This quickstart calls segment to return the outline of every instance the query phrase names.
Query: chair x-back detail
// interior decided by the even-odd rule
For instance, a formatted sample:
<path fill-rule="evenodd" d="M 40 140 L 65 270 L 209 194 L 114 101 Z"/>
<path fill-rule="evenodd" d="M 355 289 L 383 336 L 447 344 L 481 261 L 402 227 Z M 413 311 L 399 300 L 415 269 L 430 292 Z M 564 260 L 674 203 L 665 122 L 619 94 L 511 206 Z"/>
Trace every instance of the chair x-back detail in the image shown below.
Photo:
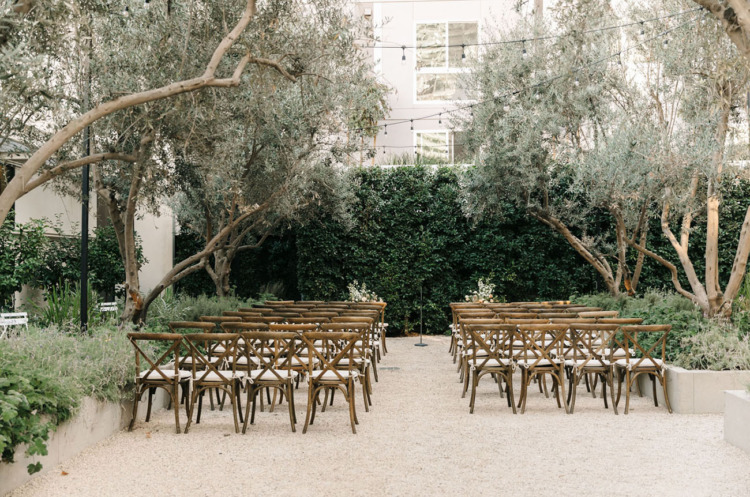
<path fill-rule="evenodd" d="M 355 393 L 354 382 L 360 377 L 354 361 L 354 350 L 356 342 L 362 339 L 364 333 L 340 332 L 321 332 L 311 331 L 302 333 L 302 339 L 306 347 L 309 359 L 308 382 L 308 399 L 305 425 L 302 433 L 306 433 L 308 426 L 314 423 L 316 407 L 321 391 L 332 389 L 338 389 L 343 393 L 348 403 L 350 420 L 352 432 L 356 434 L 355 426 L 358 422 L 355 406 Z M 328 343 L 333 342 L 339 345 L 340 349 L 333 358 L 328 357 L 316 347 L 316 342 L 322 342 L 325 349 L 329 350 Z M 345 358 L 349 360 L 345 369 L 338 366 Z M 319 364 L 318 369 L 313 369 L 315 363 Z"/>
<path fill-rule="evenodd" d="M 508 405 L 516 414 L 512 381 L 515 364 L 512 358 L 512 344 L 515 334 L 515 326 L 506 324 L 471 324 L 466 326 L 472 354 L 470 360 L 471 386 L 470 414 L 474 412 L 476 392 L 480 379 L 487 374 L 491 374 L 497 382 L 501 397 L 503 396 L 503 380 L 506 385 L 506 393 Z"/>
<path fill-rule="evenodd" d="M 186 434 L 190 427 L 196 402 L 198 403 L 198 411 L 195 423 L 200 423 L 203 393 L 212 389 L 220 390 L 230 397 L 235 428 L 235 432 L 239 432 L 239 422 L 242 418 L 240 403 L 240 392 L 245 376 L 245 372 L 236 370 L 233 359 L 237 352 L 237 344 L 239 335 L 235 333 L 196 333 L 183 336 L 188 347 L 192 360 L 193 387 L 188 418 L 185 430 Z M 215 355 L 210 354 L 217 344 L 223 344 L 223 352 Z"/>
<path fill-rule="evenodd" d="M 528 394 L 528 387 L 534 377 L 538 377 L 540 381 L 544 381 L 544 375 L 550 375 L 553 380 L 553 390 L 556 396 L 558 407 L 564 407 L 567 414 L 568 407 L 565 397 L 565 385 L 563 356 L 564 344 L 568 330 L 568 324 L 520 324 L 517 329 L 518 341 L 522 343 L 522 348 L 514 352 L 517 358 L 516 362 L 522 373 L 521 383 L 521 392 L 519 401 L 522 415 L 525 411 Z"/>
<path fill-rule="evenodd" d="M 297 354 L 297 342 L 299 336 L 297 332 L 271 331 L 250 331 L 241 334 L 244 344 L 244 352 L 248 358 L 248 363 L 257 364 L 257 368 L 248 373 L 247 381 L 246 412 L 242 433 L 246 432 L 248 423 L 255 424 L 256 403 L 258 395 L 265 388 L 274 388 L 287 402 L 292 432 L 296 431 L 296 414 L 294 402 L 293 383 L 298 374 L 291 368 L 291 361 Z"/>
<path fill-rule="evenodd" d="M 612 350 L 610 346 L 619 327 L 615 324 L 603 324 L 578 323 L 570 325 L 570 347 L 565 354 L 565 367 L 568 372 L 569 384 L 568 401 L 570 405 L 570 413 L 574 413 L 577 386 L 582 378 L 586 378 L 586 374 L 595 374 L 602 380 L 602 397 L 606 409 L 608 405 L 606 388 L 610 387 L 610 394 L 614 413 L 618 414 L 614 396 L 613 379 L 613 365 L 607 352 Z"/>
<path fill-rule="evenodd" d="M 665 402 L 668 412 L 672 412 L 668 396 L 665 373 L 666 369 L 665 358 L 666 341 L 672 325 L 625 325 L 620 328 L 622 335 L 622 341 L 617 337 L 616 342 L 619 347 L 625 350 L 626 357 L 615 361 L 615 366 L 618 372 L 618 383 L 617 404 L 620 400 L 623 380 L 626 385 L 626 395 L 625 414 L 629 413 L 630 390 L 632 385 L 637 381 L 638 376 L 645 374 L 651 378 L 652 383 L 654 404 L 658 407 L 658 401 L 656 393 L 656 380 L 658 379 L 663 389 Z M 647 347 L 638 340 L 645 335 L 650 336 L 651 345 Z"/>
<path fill-rule="evenodd" d="M 179 415 L 179 397 L 178 392 L 180 387 L 190 392 L 192 376 L 189 371 L 181 371 L 178 367 L 183 337 L 179 334 L 169 333 L 128 333 L 128 338 L 135 350 L 135 364 L 136 368 L 133 411 L 128 431 L 132 431 L 137 418 L 138 404 L 144 393 L 149 392 L 146 422 L 150 421 L 153 396 L 157 387 L 167 391 L 171 399 L 171 404 L 174 408 L 176 432 L 181 434 Z M 158 349 L 166 347 L 166 349 L 160 356 L 156 357 L 150 352 L 150 347 L 143 347 L 142 343 L 149 343 Z M 141 360 L 145 361 L 147 367 L 141 371 Z M 189 410 L 186 402 L 186 410 Z"/>

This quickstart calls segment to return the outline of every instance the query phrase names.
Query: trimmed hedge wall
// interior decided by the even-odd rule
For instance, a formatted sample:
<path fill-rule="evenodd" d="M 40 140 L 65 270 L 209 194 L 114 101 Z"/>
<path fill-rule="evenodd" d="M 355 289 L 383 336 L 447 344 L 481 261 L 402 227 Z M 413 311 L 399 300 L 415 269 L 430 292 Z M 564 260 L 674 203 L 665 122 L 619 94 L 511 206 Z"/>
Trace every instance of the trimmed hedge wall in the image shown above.
<path fill-rule="evenodd" d="M 346 285 L 354 279 L 364 283 L 389 303 L 387 312 L 392 331 L 419 331 L 420 287 L 422 291 L 423 323 L 425 333 L 444 333 L 449 319 L 447 303 L 458 300 L 475 288 L 478 278 L 489 276 L 496 285 L 497 294 L 511 300 L 555 299 L 575 293 L 595 291 L 599 282 L 597 274 L 583 262 L 564 240 L 537 222 L 528 219 L 509 204 L 501 218 L 486 219 L 475 225 L 460 212 L 458 169 L 414 167 L 363 169 L 358 172 L 357 204 L 353 208 L 354 225 L 351 229 L 329 218 L 297 230 L 298 286 L 305 299 L 341 299 L 347 295 Z"/>
<path fill-rule="evenodd" d="M 564 239 L 511 204 L 506 204 L 501 215 L 476 222 L 463 216 L 460 208 L 459 183 L 460 168 L 442 167 L 403 166 L 394 168 L 369 168 L 356 171 L 356 203 L 352 207 L 352 223 L 345 224 L 327 217 L 268 240 L 261 248 L 244 253 L 233 263 L 232 282 L 238 296 L 256 296 L 263 290 L 273 289 L 278 297 L 292 299 L 344 299 L 347 295 L 347 285 L 354 280 L 364 283 L 389 303 L 387 314 L 393 332 L 419 332 L 420 287 L 422 291 L 423 323 L 425 333 L 444 333 L 450 318 L 447 303 L 460 300 L 474 288 L 479 277 L 489 277 L 496 286 L 496 293 L 507 301 L 557 299 L 606 290 L 600 277 L 569 245 Z M 726 284 L 750 193 L 750 182 L 739 181 L 725 185 L 720 240 L 721 285 Z M 668 270 L 647 258 L 637 292 L 641 295 L 647 288 L 672 289 Z M 704 273 L 705 219 L 696 219 L 691 237 L 691 255 L 698 274 Z M 648 247 L 680 266 L 673 250 L 661 233 L 659 223 L 652 221 Z M 198 273 L 180 283 L 180 290 L 193 294 L 215 292 L 206 274 Z M 601 227 L 600 233 L 612 233 L 608 215 L 599 215 L 596 221 Z M 183 237 L 178 243 L 178 256 L 190 254 L 189 238 Z M 635 264 L 635 254 L 631 252 L 631 269 Z"/>

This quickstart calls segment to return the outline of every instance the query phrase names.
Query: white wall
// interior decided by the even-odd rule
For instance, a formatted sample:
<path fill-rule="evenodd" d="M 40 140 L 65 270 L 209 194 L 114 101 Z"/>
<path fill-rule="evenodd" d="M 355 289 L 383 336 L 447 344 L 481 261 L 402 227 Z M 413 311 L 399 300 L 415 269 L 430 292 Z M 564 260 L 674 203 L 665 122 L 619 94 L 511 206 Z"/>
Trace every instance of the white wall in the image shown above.
<path fill-rule="evenodd" d="M 144 256 L 149 262 L 143 265 L 139 274 L 141 290 L 144 294 L 153 289 L 162 278 L 173 266 L 173 251 L 174 247 L 173 216 L 171 209 L 163 205 L 161 214 L 157 216 L 150 214 L 144 214 L 142 218 L 136 220 L 135 229 L 141 238 Z"/>
<path fill-rule="evenodd" d="M 378 45 L 399 47 L 403 45 L 413 48 L 416 44 L 416 23 L 427 21 L 479 21 L 479 43 L 487 39 L 487 30 L 494 30 L 496 26 L 508 26 L 517 21 L 518 15 L 513 8 L 514 0 L 450 0 L 410 1 L 392 0 L 372 3 L 372 22 L 375 27 L 375 34 L 381 41 Z M 402 64 L 402 49 L 376 48 L 372 51 L 376 66 L 376 71 L 383 82 L 394 88 L 388 99 L 391 110 L 390 115 L 381 124 L 389 123 L 442 112 L 455 106 L 451 101 L 439 104 L 415 102 L 415 72 L 416 54 L 414 48 L 406 50 L 406 63 Z M 406 152 L 413 153 L 414 134 L 408 123 L 389 126 L 387 136 L 382 128 L 377 138 L 377 144 L 392 147 L 405 147 L 386 149 L 386 155 L 400 155 Z M 444 114 L 441 125 L 438 118 L 422 121 L 414 121 L 414 131 L 450 129 L 450 117 Z M 385 157 L 382 149 L 378 149 L 377 162 L 382 163 Z M 360 2 L 370 8 L 370 2 Z"/>

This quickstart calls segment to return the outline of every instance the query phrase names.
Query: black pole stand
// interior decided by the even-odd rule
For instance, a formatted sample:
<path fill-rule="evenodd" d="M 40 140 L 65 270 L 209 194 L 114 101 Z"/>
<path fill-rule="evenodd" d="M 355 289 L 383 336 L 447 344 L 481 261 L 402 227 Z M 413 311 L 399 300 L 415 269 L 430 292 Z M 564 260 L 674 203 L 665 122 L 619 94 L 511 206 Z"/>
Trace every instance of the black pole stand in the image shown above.
<path fill-rule="evenodd" d="M 429 345 L 425 343 L 423 343 L 423 311 L 422 306 L 423 308 L 422 287 L 422 282 L 420 285 L 420 339 L 419 343 L 414 344 L 419 347 L 425 347 Z"/>

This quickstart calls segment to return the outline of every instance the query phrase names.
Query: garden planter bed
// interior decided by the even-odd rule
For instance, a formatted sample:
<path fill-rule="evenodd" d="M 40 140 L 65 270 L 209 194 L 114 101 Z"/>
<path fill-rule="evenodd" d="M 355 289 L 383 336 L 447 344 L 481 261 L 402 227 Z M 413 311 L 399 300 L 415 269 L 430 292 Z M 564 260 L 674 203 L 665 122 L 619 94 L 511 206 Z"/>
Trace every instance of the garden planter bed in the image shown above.
<path fill-rule="evenodd" d="M 750 455 L 750 393 L 746 390 L 733 390 L 725 392 L 724 434 L 724 437 L 726 441 L 742 449 Z"/>
<path fill-rule="evenodd" d="M 725 401 L 724 391 L 744 389 L 750 381 L 750 371 L 717 371 L 687 370 L 683 368 L 674 366 L 668 366 L 666 375 L 667 387 L 671 406 L 675 413 L 688 414 L 700 414 L 723 413 Z M 652 399 L 653 393 L 650 379 L 643 374 L 639 379 L 642 393 Z M 657 380 L 657 396 L 660 406 L 664 406 L 663 391 Z"/>
<path fill-rule="evenodd" d="M 132 413 L 132 402 L 125 402 L 121 404 L 100 402 L 91 398 L 85 398 L 77 415 L 59 426 L 55 432 L 51 433 L 47 444 L 48 456 L 27 458 L 24 453 L 26 449 L 25 445 L 17 447 L 14 464 L 0 463 L 0 496 L 4 495 L 36 476 L 52 470 L 59 464 L 71 458 L 83 450 L 95 444 L 127 426 L 130 421 Z M 163 389 L 157 389 L 154 400 L 154 410 L 157 411 L 166 407 L 168 398 Z M 27 471 L 27 465 L 39 461 L 44 466 L 39 473 L 30 476 Z M 144 419 L 146 402 L 139 405 L 139 421 Z"/>

